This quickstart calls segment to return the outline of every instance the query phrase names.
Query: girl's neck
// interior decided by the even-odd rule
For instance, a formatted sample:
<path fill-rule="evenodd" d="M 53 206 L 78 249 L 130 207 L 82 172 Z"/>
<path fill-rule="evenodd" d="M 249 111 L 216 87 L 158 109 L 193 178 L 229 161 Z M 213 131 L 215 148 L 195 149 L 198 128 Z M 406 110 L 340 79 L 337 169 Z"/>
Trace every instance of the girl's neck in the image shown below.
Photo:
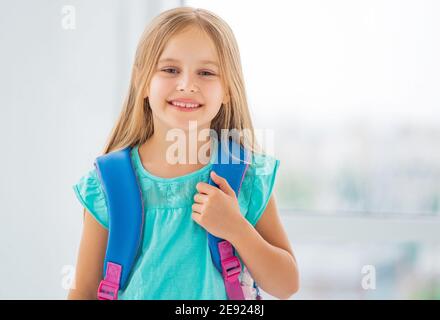
<path fill-rule="evenodd" d="M 164 168 L 173 170 L 177 167 L 181 170 L 190 172 L 198 169 L 206 165 L 211 155 L 212 150 L 210 150 L 211 142 L 210 137 L 208 137 L 204 140 L 200 141 L 198 140 L 200 129 L 193 131 L 182 131 L 182 134 L 177 138 L 175 137 L 171 140 L 167 139 L 167 130 L 162 130 L 155 130 L 154 134 L 144 143 L 139 148 L 139 152 L 142 162 L 146 166 L 154 167 L 161 166 Z M 176 158 L 180 155 L 183 161 L 175 163 Z M 200 152 L 203 157 L 198 157 Z"/>

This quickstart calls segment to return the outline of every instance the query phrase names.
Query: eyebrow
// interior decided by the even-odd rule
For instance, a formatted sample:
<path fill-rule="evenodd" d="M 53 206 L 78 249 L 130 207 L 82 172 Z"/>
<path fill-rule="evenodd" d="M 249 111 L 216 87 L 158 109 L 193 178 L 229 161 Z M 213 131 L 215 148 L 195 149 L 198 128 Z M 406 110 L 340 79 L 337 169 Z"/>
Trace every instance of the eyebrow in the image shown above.
<path fill-rule="evenodd" d="M 159 59 L 159 63 L 170 62 L 180 62 L 179 60 L 171 58 L 165 58 L 160 60 Z M 211 64 L 216 66 L 219 67 L 218 63 L 215 62 L 210 60 L 201 60 L 198 62 L 205 64 Z"/>

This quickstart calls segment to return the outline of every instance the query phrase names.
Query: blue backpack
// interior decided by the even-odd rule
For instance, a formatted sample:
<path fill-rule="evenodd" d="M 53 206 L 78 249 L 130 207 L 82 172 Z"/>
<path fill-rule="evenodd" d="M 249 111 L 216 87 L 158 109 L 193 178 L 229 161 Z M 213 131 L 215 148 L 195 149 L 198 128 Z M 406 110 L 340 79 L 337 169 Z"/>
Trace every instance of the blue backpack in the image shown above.
<path fill-rule="evenodd" d="M 100 283 L 98 290 L 98 300 L 117 300 L 118 292 L 126 288 L 131 271 L 140 251 L 144 221 L 144 211 L 141 190 L 134 171 L 130 154 L 132 147 L 127 147 L 121 150 L 112 152 L 96 158 L 94 164 L 105 194 L 109 215 L 109 233 L 103 272 L 104 278 Z M 242 271 L 241 264 L 230 242 L 207 233 L 211 256 L 215 267 L 221 274 L 223 278 L 227 295 L 229 300 L 262 299 L 257 285 L 246 268 Z M 239 144 L 230 139 L 224 142 L 213 141 L 218 151 L 212 170 L 227 180 L 237 197 L 249 163 L 249 152 Z M 218 187 L 213 181 L 209 177 L 209 184 Z"/>

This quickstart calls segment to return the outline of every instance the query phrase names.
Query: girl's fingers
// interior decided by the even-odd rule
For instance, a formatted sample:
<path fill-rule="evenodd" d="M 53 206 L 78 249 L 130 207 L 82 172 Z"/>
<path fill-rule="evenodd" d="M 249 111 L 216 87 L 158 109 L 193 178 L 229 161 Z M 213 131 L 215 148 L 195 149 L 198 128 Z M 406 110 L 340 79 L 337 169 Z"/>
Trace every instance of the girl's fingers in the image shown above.
<path fill-rule="evenodd" d="M 212 193 L 213 192 L 215 192 L 217 188 L 209 184 L 203 182 L 199 182 L 196 186 L 196 189 L 200 192 L 198 193 L 203 193 L 208 195 Z"/>
<path fill-rule="evenodd" d="M 192 206 L 192 211 L 198 213 L 200 213 L 201 215 L 202 211 L 202 205 L 197 203 L 194 203 Z"/>
<path fill-rule="evenodd" d="M 192 219 L 199 224 L 200 224 L 200 220 L 201 216 L 199 213 L 193 211 L 191 217 L 192 215 Z"/>
<path fill-rule="evenodd" d="M 222 191 L 228 195 L 233 196 L 235 196 L 235 192 L 234 191 L 230 186 L 227 180 L 224 178 L 218 175 L 213 171 L 211 171 L 211 176 L 213 180 L 219 187 Z"/>
<path fill-rule="evenodd" d="M 203 204 L 206 200 L 208 198 L 207 195 L 198 193 L 196 193 L 194 197 L 194 201 L 197 203 Z"/>

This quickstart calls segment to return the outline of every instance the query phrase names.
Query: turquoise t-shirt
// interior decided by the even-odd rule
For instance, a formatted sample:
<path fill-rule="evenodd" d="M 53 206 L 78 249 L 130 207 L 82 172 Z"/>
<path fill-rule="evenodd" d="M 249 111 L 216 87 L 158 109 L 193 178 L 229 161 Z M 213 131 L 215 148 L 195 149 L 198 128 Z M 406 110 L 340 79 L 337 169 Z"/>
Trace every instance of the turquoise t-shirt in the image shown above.
<path fill-rule="evenodd" d="M 192 206 L 194 196 L 197 192 L 196 187 L 197 182 L 208 182 L 209 175 L 215 155 L 215 150 L 210 163 L 198 170 L 188 174 L 172 178 L 162 178 L 151 174 L 142 165 L 138 150 L 139 145 L 132 148 L 131 155 L 138 180 L 143 194 L 145 215 L 142 246 L 140 255 L 133 268 L 130 281 L 124 291 L 120 291 L 118 299 L 155 300 L 227 300 L 223 279 L 211 260 L 206 231 L 192 219 Z M 276 174 L 280 161 L 268 155 L 254 154 L 242 184 L 238 199 L 241 213 L 254 227 L 262 215 L 273 189 Z M 109 221 L 105 197 L 96 170 L 92 169 L 73 186 L 76 195 L 82 204 L 104 228 L 108 229 Z"/>

